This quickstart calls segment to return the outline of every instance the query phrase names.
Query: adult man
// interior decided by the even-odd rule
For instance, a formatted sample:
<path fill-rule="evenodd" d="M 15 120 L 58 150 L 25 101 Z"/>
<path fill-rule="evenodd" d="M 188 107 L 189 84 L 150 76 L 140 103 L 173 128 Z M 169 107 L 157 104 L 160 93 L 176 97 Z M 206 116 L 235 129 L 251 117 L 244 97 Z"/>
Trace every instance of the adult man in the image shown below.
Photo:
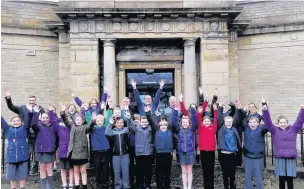
<path fill-rule="evenodd" d="M 14 105 L 12 102 L 11 96 L 11 92 L 7 91 L 6 94 L 5 98 L 8 108 L 12 111 L 20 116 L 26 124 L 27 120 L 28 122 L 27 118 L 28 112 L 32 110 L 33 109 L 38 111 L 36 112 L 44 113 L 45 111 L 42 107 L 36 104 L 36 98 L 34 95 L 30 95 L 28 98 L 28 104 L 19 106 Z M 35 148 L 35 144 L 36 136 L 34 132 L 30 129 L 28 136 L 29 136 L 30 155 L 29 162 L 29 169 L 31 165 L 31 158 L 32 160 L 31 174 L 34 174 L 38 173 L 38 163 L 39 162 L 35 161 L 35 154 L 34 150 Z M 35 107 L 36 105 L 36 109 L 31 107 Z"/>

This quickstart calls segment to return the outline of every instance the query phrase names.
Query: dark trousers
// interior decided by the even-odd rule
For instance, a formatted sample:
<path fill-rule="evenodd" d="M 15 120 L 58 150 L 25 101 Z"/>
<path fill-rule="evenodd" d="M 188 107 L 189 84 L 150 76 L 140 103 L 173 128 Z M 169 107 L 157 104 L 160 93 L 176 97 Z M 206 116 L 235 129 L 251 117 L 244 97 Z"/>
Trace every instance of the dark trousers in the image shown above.
<path fill-rule="evenodd" d="M 28 171 L 32 171 L 32 173 L 38 173 L 38 170 L 39 164 L 35 159 L 35 154 L 36 156 L 35 150 L 35 146 L 36 138 L 31 138 L 30 136 L 29 141 L 29 157 L 30 157 L 28 161 Z"/>
<path fill-rule="evenodd" d="M 96 162 L 94 160 L 92 148 L 91 135 L 89 135 L 89 145 L 90 143 L 89 148 L 89 164 L 90 162 L 89 166 L 91 167 L 94 167 L 95 166 L 94 162 Z"/>
<path fill-rule="evenodd" d="M 214 172 L 215 156 L 215 152 L 213 151 L 200 151 L 201 162 L 202 166 L 203 173 L 204 185 L 204 189 L 214 189 Z"/>
<path fill-rule="evenodd" d="M 179 158 L 178 147 L 178 136 L 175 132 L 173 135 L 173 148 L 176 152 L 175 155 L 176 153 L 176 158 L 177 162 L 179 162 Z"/>
<path fill-rule="evenodd" d="M 293 177 L 285 176 L 279 176 L 279 189 L 285 189 L 285 185 L 286 187 L 285 183 L 287 182 L 287 188 L 289 189 L 293 189 Z"/>
<path fill-rule="evenodd" d="M 129 151 L 130 165 L 129 172 L 130 180 L 130 184 L 133 184 L 134 180 L 134 173 L 136 169 L 135 166 L 135 146 L 129 146 Z"/>
<path fill-rule="evenodd" d="M 153 156 L 151 155 L 147 155 L 149 156 L 136 156 L 136 164 L 137 172 L 136 177 L 137 187 L 139 188 L 146 187 L 144 188 L 149 187 L 150 189 L 152 174 L 152 166 Z"/>
<path fill-rule="evenodd" d="M 235 179 L 236 165 L 237 157 L 235 153 L 229 154 L 222 153 L 221 156 L 221 162 L 220 162 L 222 170 L 224 184 L 224 188 L 227 189 L 236 189 Z"/>
<path fill-rule="evenodd" d="M 95 166 L 95 175 L 96 183 L 97 187 L 108 187 L 109 183 L 109 169 L 110 155 L 109 151 L 105 150 L 107 151 L 93 151 L 92 153 Z"/>
<path fill-rule="evenodd" d="M 162 189 L 170 189 L 170 177 L 171 173 L 172 157 L 171 153 L 157 153 L 156 156 L 156 178 L 157 188 Z"/>

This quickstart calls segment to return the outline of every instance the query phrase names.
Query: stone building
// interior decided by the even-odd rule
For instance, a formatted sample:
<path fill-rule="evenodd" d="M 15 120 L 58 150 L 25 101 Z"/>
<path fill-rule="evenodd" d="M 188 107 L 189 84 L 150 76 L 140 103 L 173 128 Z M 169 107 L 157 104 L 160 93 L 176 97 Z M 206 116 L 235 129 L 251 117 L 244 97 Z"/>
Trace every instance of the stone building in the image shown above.
<path fill-rule="evenodd" d="M 270 99 L 272 114 L 276 116 L 283 114 L 294 120 L 299 109 L 299 105 L 304 103 L 304 47 L 304 1 L 243 1 L 179 0 L 60 0 L 56 2 L 39 1 L 3 0 L 2 5 L 1 21 L 2 89 L 2 97 L 5 95 L 5 90 L 11 90 L 14 104 L 23 104 L 27 102 L 27 95 L 34 94 L 38 97 L 37 101 L 45 107 L 49 104 L 72 103 L 71 92 L 73 91 L 85 101 L 89 101 L 93 97 L 100 98 L 104 84 L 108 86 L 113 101 L 117 105 L 124 96 L 133 94 L 128 79 L 137 78 L 141 94 L 154 94 L 158 86 L 157 80 L 163 77 L 168 81 L 163 98 L 165 103 L 168 96 L 184 93 L 186 104 L 197 101 L 197 89 L 201 84 L 210 97 L 215 88 L 219 88 L 219 97 L 226 103 L 238 99 L 244 103 L 249 102 L 259 103 L 260 96 Z M 2 112 L 5 117 L 11 116 L 2 98 Z"/>

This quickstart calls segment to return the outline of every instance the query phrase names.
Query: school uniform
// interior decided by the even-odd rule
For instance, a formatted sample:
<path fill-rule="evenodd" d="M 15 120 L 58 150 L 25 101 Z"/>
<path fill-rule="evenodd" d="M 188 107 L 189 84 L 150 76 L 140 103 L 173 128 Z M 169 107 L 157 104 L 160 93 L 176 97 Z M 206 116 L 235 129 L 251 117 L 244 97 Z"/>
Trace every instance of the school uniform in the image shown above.
<path fill-rule="evenodd" d="M 297 119 L 293 125 L 290 125 L 283 129 L 273 124 L 268 110 L 263 110 L 263 119 L 266 127 L 272 136 L 274 148 L 275 164 L 275 175 L 279 177 L 279 181 L 280 189 L 285 189 L 285 182 L 287 182 L 288 188 L 293 188 L 293 178 L 296 177 L 296 158 L 298 154 L 296 146 L 296 140 L 298 132 L 301 130 L 304 123 L 304 109 L 301 109 L 297 118 Z"/>
<path fill-rule="evenodd" d="M 19 127 L 15 127 L 8 125 L 6 121 L 1 116 L 1 128 L 3 131 L 8 140 L 7 148 L 6 153 L 6 160 L 7 164 L 6 179 L 12 181 L 21 180 L 25 180 L 28 174 L 28 166 L 29 152 L 29 148 L 27 134 L 29 127 L 29 123 L 25 123 Z M 32 118 L 31 115 L 26 116 L 28 117 L 27 121 L 30 122 Z"/>

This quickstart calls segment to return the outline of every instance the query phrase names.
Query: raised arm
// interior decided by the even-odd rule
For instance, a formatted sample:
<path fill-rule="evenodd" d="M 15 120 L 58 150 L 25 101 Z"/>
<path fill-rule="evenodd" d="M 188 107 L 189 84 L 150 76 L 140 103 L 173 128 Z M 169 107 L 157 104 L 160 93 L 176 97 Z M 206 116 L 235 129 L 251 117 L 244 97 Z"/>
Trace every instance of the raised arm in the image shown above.
<path fill-rule="evenodd" d="M 192 132 L 195 132 L 197 128 L 198 124 L 198 122 L 197 113 L 195 108 L 190 108 L 190 112 L 191 116 L 190 114 L 191 118 L 190 116 L 192 123 L 192 124 L 191 128 Z"/>
<path fill-rule="evenodd" d="M 52 124 L 53 125 L 57 125 L 58 123 L 58 118 L 55 112 L 54 111 L 49 109 L 48 112 L 49 117 L 51 125 Z"/>
<path fill-rule="evenodd" d="M 78 98 L 74 92 L 71 94 L 76 104 L 80 107 L 82 107 L 82 103 L 83 103 L 81 99 L 79 97 Z"/>
<path fill-rule="evenodd" d="M 21 107 L 19 106 L 17 106 L 12 103 L 11 94 L 8 90 L 6 93 L 6 97 L 5 98 L 8 108 L 15 113 L 19 115 L 21 114 Z"/>
<path fill-rule="evenodd" d="M 218 109 L 217 104 L 214 103 L 213 106 L 213 112 L 214 116 L 213 123 L 213 128 L 214 126 L 216 131 L 217 129 L 218 122 L 217 124 L 218 118 Z"/>
<path fill-rule="evenodd" d="M 302 105 L 300 111 L 296 120 L 294 124 L 293 125 L 292 129 L 297 133 L 302 129 L 304 122 L 304 105 Z"/>
<path fill-rule="evenodd" d="M 109 122 L 113 114 L 113 109 L 108 109 L 106 113 L 105 124 L 107 127 L 109 124 Z"/>
<path fill-rule="evenodd" d="M 158 106 L 162 92 L 163 87 L 165 83 L 165 80 L 162 79 L 160 82 L 160 87 L 157 92 L 153 100 L 152 105 L 152 112 L 154 113 L 156 110 Z"/>
<path fill-rule="evenodd" d="M 146 113 L 146 114 L 149 124 L 152 128 L 155 132 L 156 131 L 160 129 L 159 128 L 156 122 L 152 119 L 152 115 L 151 111 L 147 112 Z"/>
<path fill-rule="evenodd" d="M 136 88 L 136 82 L 133 78 L 131 81 L 132 88 L 133 86 L 134 95 L 137 107 L 139 112 L 143 112 L 142 107 L 143 109 L 143 102 L 141 101 L 139 93 L 137 89 Z"/>
<path fill-rule="evenodd" d="M 180 129 L 179 126 L 178 111 L 179 110 L 173 110 L 172 113 L 172 127 L 177 131 L 181 130 Z"/>
<path fill-rule="evenodd" d="M 131 117 L 127 120 L 127 124 L 130 131 L 134 133 L 137 131 L 136 126 L 134 123 L 134 122 L 131 118 Z"/>
<path fill-rule="evenodd" d="M 1 115 L 1 128 L 5 134 L 6 132 L 7 134 L 7 131 L 9 127 L 9 126 L 3 117 Z"/>
<path fill-rule="evenodd" d="M 38 125 L 39 119 L 39 113 L 37 112 L 33 112 L 33 117 L 31 121 L 31 128 L 36 132 L 40 131 L 39 130 L 39 123 Z"/>
<path fill-rule="evenodd" d="M 264 105 L 263 108 L 263 119 L 265 124 L 264 125 L 266 129 L 268 129 L 269 132 L 273 134 L 275 133 L 276 129 L 276 127 L 272 122 L 270 114 L 266 105 Z"/>
<path fill-rule="evenodd" d="M 181 111 L 183 115 L 188 116 L 188 111 L 185 106 L 183 100 L 183 94 L 180 94 L 179 99 Z"/>
<path fill-rule="evenodd" d="M 113 136 L 113 127 L 114 121 L 112 116 L 109 121 L 108 125 L 105 131 L 105 135 L 109 136 Z"/>
<path fill-rule="evenodd" d="M 72 124 L 69 120 L 66 114 L 65 110 L 64 110 L 60 112 L 60 115 L 62 119 L 64 124 L 68 127 L 71 128 L 72 126 Z"/>

